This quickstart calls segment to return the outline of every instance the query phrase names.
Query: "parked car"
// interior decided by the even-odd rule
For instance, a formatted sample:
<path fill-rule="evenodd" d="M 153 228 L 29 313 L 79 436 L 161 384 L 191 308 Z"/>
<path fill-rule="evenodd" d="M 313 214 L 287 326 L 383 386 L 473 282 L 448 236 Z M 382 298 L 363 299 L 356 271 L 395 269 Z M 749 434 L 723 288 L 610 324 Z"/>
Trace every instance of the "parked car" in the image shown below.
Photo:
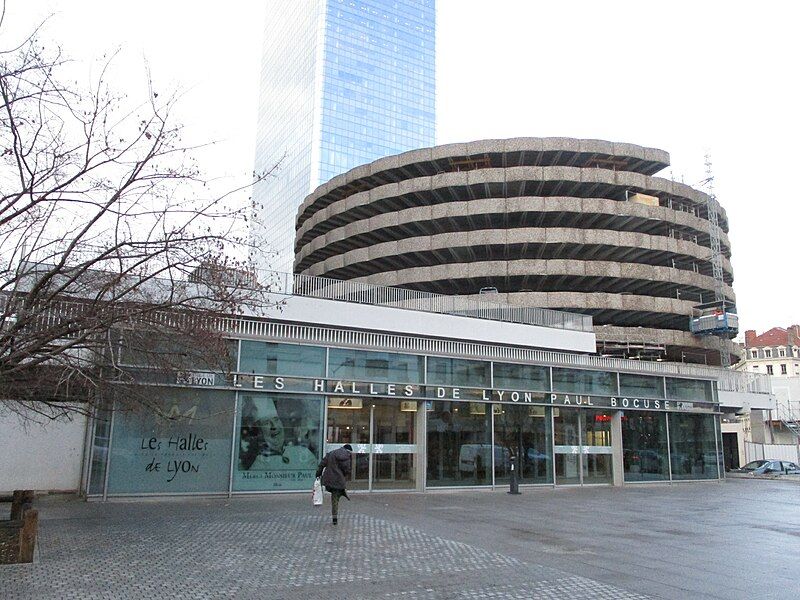
<path fill-rule="evenodd" d="M 475 473 L 484 473 L 487 468 L 491 473 L 492 457 L 492 446 L 488 444 L 465 444 L 460 447 L 459 458 L 459 466 L 462 476 L 466 476 Z M 510 453 L 509 449 L 495 444 L 494 451 L 495 468 L 507 470 L 510 464 Z"/>
<path fill-rule="evenodd" d="M 767 459 L 768 460 L 758 460 L 748 463 L 741 468 L 732 470 L 733 473 L 743 473 L 755 475 L 768 474 L 800 474 L 800 467 L 793 462 Z"/>

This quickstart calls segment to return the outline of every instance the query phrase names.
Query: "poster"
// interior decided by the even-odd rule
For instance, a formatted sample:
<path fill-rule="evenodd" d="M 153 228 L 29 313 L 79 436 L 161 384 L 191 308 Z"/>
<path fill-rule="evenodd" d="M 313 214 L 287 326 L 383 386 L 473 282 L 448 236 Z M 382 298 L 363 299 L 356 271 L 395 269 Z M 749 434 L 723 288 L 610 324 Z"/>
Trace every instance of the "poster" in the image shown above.
<path fill-rule="evenodd" d="M 323 396 L 296 396 L 281 394 L 257 393 L 240 393 L 233 490 L 241 491 L 310 490 L 314 480 L 317 466 L 321 459 L 322 436 Z"/>
<path fill-rule="evenodd" d="M 115 412 L 108 486 L 108 494 L 177 493 L 218 493 L 227 491 L 230 466 L 231 429 L 234 416 L 234 393 L 225 391 L 166 388 L 152 388 L 158 410 L 142 409 L 136 411 L 119 409 Z"/>

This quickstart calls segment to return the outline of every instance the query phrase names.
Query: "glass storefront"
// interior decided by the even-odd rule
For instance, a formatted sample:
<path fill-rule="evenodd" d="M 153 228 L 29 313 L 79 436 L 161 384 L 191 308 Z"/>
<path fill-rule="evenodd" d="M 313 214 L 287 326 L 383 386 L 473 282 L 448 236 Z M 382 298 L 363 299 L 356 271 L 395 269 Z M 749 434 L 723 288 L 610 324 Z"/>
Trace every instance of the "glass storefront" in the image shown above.
<path fill-rule="evenodd" d="M 714 402 L 714 391 L 711 381 L 667 377 L 665 380 L 667 397 L 677 400 Z"/>
<path fill-rule="evenodd" d="M 417 487 L 418 450 L 417 423 L 420 403 L 416 401 L 380 399 L 367 399 L 354 398 L 344 403 L 335 399 L 329 399 L 326 441 L 326 451 L 349 443 L 353 448 L 351 471 L 348 487 L 352 489 L 413 489 Z"/>
<path fill-rule="evenodd" d="M 505 389 L 516 390 L 547 391 L 551 389 L 550 382 L 550 368 L 536 365 L 522 365 L 502 363 L 493 363 L 493 383 L 494 387 Z"/>
<path fill-rule="evenodd" d="M 113 411 L 109 410 L 107 403 L 104 403 L 95 413 L 94 427 L 89 478 L 90 482 L 87 493 L 90 495 L 102 495 L 104 491 L 105 480 L 109 446 L 110 440 Z"/>
<path fill-rule="evenodd" d="M 672 475 L 673 480 L 703 479 L 718 478 L 719 474 L 717 445 L 715 440 L 717 415 L 673 413 L 669 415 L 669 432 Z"/>
<path fill-rule="evenodd" d="M 353 448 L 351 471 L 348 487 L 352 489 L 369 489 L 369 455 L 367 451 L 371 438 L 371 418 L 369 405 L 364 407 L 362 399 L 348 399 L 348 402 L 329 402 L 326 436 L 326 449 L 346 444 L 350 444 Z"/>
<path fill-rule="evenodd" d="M 152 410 L 119 410 L 114 415 L 108 483 L 108 494 L 187 493 L 227 492 L 230 466 L 231 430 L 235 393 L 227 391 L 172 388 L 157 388 L 159 397 L 152 399 Z"/>
<path fill-rule="evenodd" d="M 555 476 L 557 484 L 580 484 L 580 449 L 579 418 L 578 409 L 553 408 L 553 421 Z"/>
<path fill-rule="evenodd" d="M 505 457 L 506 451 L 516 459 L 518 477 L 521 484 L 553 483 L 551 416 L 551 408 L 539 406 L 495 405 L 494 415 L 494 426 L 495 446 L 500 449 L 495 453 Z M 510 480 L 509 462 L 504 460 L 499 461 L 495 458 L 495 484 L 507 484 Z"/>
<path fill-rule="evenodd" d="M 373 403 L 373 462 L 372 489 L 413 489 L 416 485 L 417 465 L 418 455 L 416 419 L 420 403 L 413 401 L 403 401 L 398 405 L 397 401 L 384 400 Z"/>
<path fill-rule="evenodd" d="M 613 483 L 612 450 L 612 439 L 611 426 L 613 415 L 611 411 L 592 409 L 562 408 L 553 408 L 554 436 L 555 480 L 558 485 L 568 485 Z"/>
<path fill-rule="evenodd" d="M 428 488 L 508 485 L 514 456 L 520 484 L 613 484 L 615 468 L 626 482 L 713 479 L 720 477 L 717 416 L 713 413 L 716 387 L 711 381 L 646 374 L 556 367 L 247 340 L 231 346 L 240 348 L 238 377 L 200 371 L 180 374 L 177 379 L 152 379 L 155 412 L 115 412 L 113 419 L 95 420 L 87 491 L 92 495 L 261 492 L 309 490 L 318 464 L 324 453 L 349 442 L 354 448 L 350 488 L 365 490 L 420 490 Z"/>
<path fill-rule="evenodd" d="M 309 489 L 313 483 L 317 466 L 322 457 L 321 439 L 323 414 L 323 397 L 261 393 L 240 393 L 237 426 L 236 458 L 233 474 L 233 491 L 294 490 Z"/>
<path fill-rule="evenodd" d="M 496 463 L 507 464 L 510 458 L 510 451 L 506 448 L 495 445 L 493 449 L 491 439 L 491 403 L 468 403 L 444 401 L 428 401 L 427 418 L 427 485 L 432 487 L 490 485 L 492 481 L 492 453 Z"/>
<path fill-rule="evenodd" d="M 666 423 L 667 415 L 663 413 L 644 411 L 627 411 L 622 416 L 622 432 L 624 475 L 625 481 L 661 481 L 669 479 L 669 462 L 667 428 Z"/>
<path fill-rule="evenodd" d="M 582 447 L 582 484 L 613 484 L 612 449 L 612 433 L 611 429 L 613 416 L 611 411 L 589 409 L 580 411 Z"/>

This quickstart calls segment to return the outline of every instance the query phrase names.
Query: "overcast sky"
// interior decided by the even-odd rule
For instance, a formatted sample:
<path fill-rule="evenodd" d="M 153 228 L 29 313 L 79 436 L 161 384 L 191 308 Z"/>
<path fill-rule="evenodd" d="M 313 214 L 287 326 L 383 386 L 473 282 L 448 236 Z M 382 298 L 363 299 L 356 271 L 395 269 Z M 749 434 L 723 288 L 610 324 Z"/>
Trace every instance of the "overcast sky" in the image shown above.
<path fill-rule="evenodd" d="M 597 138 L 657 147 L 671 152 L 673 178 L 694 185 L 704 178 L 704 154 L 712 154 L 716 194 L 729 215 L 736 293 L 742 328 L 761 330 L 800 322 L 798 270 L 794 262 L 800 244 L 796 157 L 800 130 L 798 81 L 800 2 L 633 1 L 585 2 L 518 0 L 438 0 L 437 69 L 438 143 L 494 137 L 553 136 Z M 95 0 L 10 0 L 2 37 L 4 47 L 46 15 L 54 13 L 41 39 L 59 42 L 85 78 L 105 51 L 123 50 L 115 62 L 115 86 L 135 95 L 145 86 L 144 63 L 149 64 L 156 86 L 182 91 L 177 117 L 185 124 L 187 142 L 220 141 L 204 158 L 206 170 L 215 176 L 243 177 L 252 171 L 259 68 L 265 10 L 257 0 L 224 3 L 182 0 L 123 2 Z"/>

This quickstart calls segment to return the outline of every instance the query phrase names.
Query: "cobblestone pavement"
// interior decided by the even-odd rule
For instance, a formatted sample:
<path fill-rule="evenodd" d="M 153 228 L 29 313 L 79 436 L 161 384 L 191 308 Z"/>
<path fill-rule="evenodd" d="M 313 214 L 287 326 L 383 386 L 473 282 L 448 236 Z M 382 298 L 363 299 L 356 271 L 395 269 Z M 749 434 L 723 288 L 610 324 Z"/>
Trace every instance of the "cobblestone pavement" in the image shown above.
<path fill-rule="evenodd" d="M 642 599 L 646 597 L 547 567 L 525 564 L 519 560 L 427 534 L 419 530 L 361 514 L 344 517 L 335 530 L 324 516 L 286 513 L 252 514 L 238 520 L 214 510 L 215 514 L 161 517 L 151 515 L 132 524 L 128 519 L 75 519 L 44 522 L 38 564 L 6 567 L 0 573 L 6 600 L 56 598 L 256 598 L 277 599 L 302 598 L 374 598 L 404 600 L 451 599 L 525 599 L 529 598 Z"/>
<path fill-rule="evenodd" d="M 760 598 L 796 597 L 800 584 L 769 589 L 770 577 L 748 591 L 744 586 L 725 588 L 714 558 L 684 534 L 704 527 L 673 517 L 670 545 L 637 542 L 635 527 L 648 527 L 639 519 L 636 526 L 603 522 L 609 519 L 624 520 L 626 504 L 638 505 L 644 497 L 657 504 L 713 498 L 701 510 L 712 516 L 720 500 L 755 502 L 771 483 L 737 482 L 733 484 L 709 484 L 641 489 L 543 490 L 512 497 L 500 492 L 353 495 L 353 502 L 345 504 L 338 528 L 330 525 L 326 510 L 312 508 L 306 494 L 215 499 L 170 499 L 99 503 L 50 498 L 40 500 L 41 527 L 37 562 L 31 565 L 0 566 L 0 597 L 4 600 L 64 598 L 181 598 L 346 599 L 425 600 L 531 599 Z M 757 529 L 774 541 L 774 548 L 793 562 L 798 554 L 798 522 L 793 513 L 787 525 Z M 562 522 L 584 527 L 586 543 L 576 544 L 559 527 L 552 514 L 560 514 Z M 659 576 L 659 564 L 648 553 L 666 557 L 676 580 Z M 735 579 L 753 564 L 731 566 L 730 578 Z M 606 507 L 609 499 L 617 499 L 610 514 Z M 544 520 L 530 518 L 537 512 L 549 516 Z M 757 562 L 759 553 L 745 552 Z M 623 555 L 625 546 L 631 546 L 630 556 Z M 608 558 L 597 548 L 608 547 Z M 618 554 L 616 563 L 603 563 Z M 662 520 L 649 526 L 665 527 Z M 592 530 L 585 523 L 598 522 Z"/>

